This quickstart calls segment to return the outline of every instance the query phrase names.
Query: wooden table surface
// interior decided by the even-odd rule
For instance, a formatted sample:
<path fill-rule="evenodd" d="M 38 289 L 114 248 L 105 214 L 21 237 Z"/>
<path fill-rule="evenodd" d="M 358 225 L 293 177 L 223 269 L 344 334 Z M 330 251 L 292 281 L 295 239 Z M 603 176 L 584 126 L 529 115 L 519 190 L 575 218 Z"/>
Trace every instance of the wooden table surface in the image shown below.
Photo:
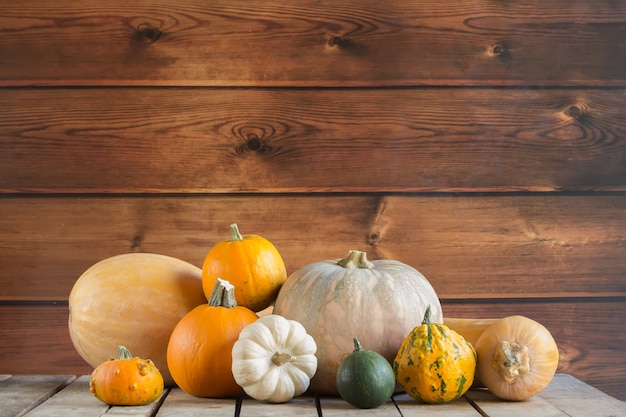
<path fill-rule="evenodd" d="M 549 387 L 539 395 L 526 402 L 506 402 L 498 399 L 485 390 L 471 390 L 462 398 L 442 405 L 428 405 L 417 402 L 405 394 L 396 395 L 386 404 L 376 409 L 362 410 L 353 407 L 338 397 L 326 397 L 302 396 L 284 404 L 267 404 L 249 398 L 231 399 L 210 399 L 194 397 L 176 388 L 166 390 L 161 398 L 148 406 L 122 407 L 110 407 L 96 399 L 88 390 L 88 376 L 81 377 L 57 375 L 46 376 L 26 375 L 20 376 L 0 375 L 0 417 L 26 416 L 31 417 L 72 417 L 115 416 L 159 417 L 174 416 L 184 417 L 197 416 L 296 416 L 300 417 L 337 416 L 445 416 L 449 417 L 464 416 L 530 416 L 534 417 L 579 416 L 583 417 L 626 416 L 626 403 L 607 395 L 569 375 L 557 374 Z"/>

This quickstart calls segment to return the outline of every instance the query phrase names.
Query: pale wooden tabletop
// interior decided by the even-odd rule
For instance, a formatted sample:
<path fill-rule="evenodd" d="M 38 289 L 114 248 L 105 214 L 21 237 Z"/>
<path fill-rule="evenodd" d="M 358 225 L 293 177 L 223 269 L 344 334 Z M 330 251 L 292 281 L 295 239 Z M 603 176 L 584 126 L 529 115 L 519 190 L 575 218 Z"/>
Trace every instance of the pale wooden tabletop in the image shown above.
<path fill-rule="evenodd" d="M 148 406 L 126 407 L 110 407 L 96 399 L 88 390 L 88 376 L 46 376 L 26 375 L 20 376 L 0 375 L 0 417 L 26 416 L 31 417 L 93 417 L 97 416 L 176 417 L 209 416 L 213 417 L 262 416 L 334 417 L 341 416 L 391 416 L 400 417 L 423 416 L 445 416 L 449 417 L 464 416 L 511 416 L 554 417 L 558 416 L 605 417 L 626 416 L 626 403 L 613 398 L 569 375 L 557 374 L 549 387 L 539 395 L 526 402 L 506 402 L 498 399 L 485 390 L 471 390 L 462 398 L 442 405 L 428 405 L 417 402 L 405 394 L 395 395 L 387 404 L 375 409 L 363 410 L 355 408 L 338 397 L 326 397 L 302 396 L 284 404 L 267 404 L 249 398 L 231 399 L 210 399 L 193 397 L 177 388 L 166 390 L 161 398 Z"/>

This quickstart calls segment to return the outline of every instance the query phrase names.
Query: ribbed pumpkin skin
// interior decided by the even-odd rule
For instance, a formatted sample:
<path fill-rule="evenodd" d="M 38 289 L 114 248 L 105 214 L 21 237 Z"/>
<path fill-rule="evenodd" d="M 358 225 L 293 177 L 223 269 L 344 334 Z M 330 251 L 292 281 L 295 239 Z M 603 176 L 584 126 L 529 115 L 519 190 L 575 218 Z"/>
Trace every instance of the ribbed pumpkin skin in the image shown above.
<path fill-rule="evenodd" d="M 477 358 L 474 348 L 460 335 L 442 324 L 434 323 L 430 324 L 424 323 L 409 333 L 403 342 L 393 363 L 393 368 L 399 385 L 412 397 L 420 401 L 432 404 L 448 402 L 461 396 L 469 389 L 473 382 L 477 362 Z"/>
<path fill-rule="evenodd" d="M 167 362 L 172 376 L 177 385 L 186 392 L 199 397 L 220 398 L 236 396 L 243 394 L 243 390 L 236 382 L 232 373 L 232 349 L 242 330 L 248 325 L 256 321 L 258 317 L 255 313 L 243 306 L 237 306 L 232 296 L 233 303 L 229 305 L 229 299 L 210 296 L 209 303 L 198 306 L 184 316 L 178 323 L 172 332 L 167 348 Z M 233 292 L 233 288 L 228 288 L 230 296 Z"/>
<path fill-rule="evenodd" d="M 236 224 L 232 224 L 231 229 L 234 236 L 229 240 L 217 243 L 208 252 L 202 265 L 202 283 L 205 294 L 208 299 L 218 278 L 227 280 L 235 286 L 235 294 L 238 304 L 257 312 L 267 308 L 273 303 L 281 286 L 287 278 L 286 268 L 283 259 L 275 246 L 268 240 L 263 237 L 251 234 L 241 235 Z"/>
<path fill-rule="evenodd" d="M 373 260 L 371 268 L 346 268 L 337 264 L 337 260 L 327 260 L 310 264 L 293 273 L 280 290 L 273 312 L 301 323 L 317 343 L 318 371 L 312 379 L 309 391 L 324 394 L 337 394 L 336 375 L 343 358 L 353 351 L 353 335 L 358 334 L 361 344 L 383 355 L 391 364 L 403 339 L 413 328 L 421 323 L 427 305 L 432 305 L 432 316 L 435 321 L 443 321 L 440 303 L 434 290 L 424 276 L 412 267 L 395 260 Z"/>

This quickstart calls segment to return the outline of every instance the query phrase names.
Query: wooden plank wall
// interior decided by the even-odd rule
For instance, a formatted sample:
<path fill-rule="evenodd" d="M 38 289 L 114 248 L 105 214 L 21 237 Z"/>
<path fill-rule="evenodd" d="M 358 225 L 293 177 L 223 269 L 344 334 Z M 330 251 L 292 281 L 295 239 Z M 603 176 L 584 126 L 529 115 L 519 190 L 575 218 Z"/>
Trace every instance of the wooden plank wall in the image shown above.
<path fill-rule="evenodd" d="M 94 262 L 124 252 L 158 252 L 200 265 L 209 247 L 228 237 L 228 224 L 238 222 L 243 233 L 258 233 L 276 243 L 290 272 L 312 261 L 342 257 L 350 249 L 366 250 L 371 259 L 394 258 L 416 267 L 432 281 L 448 316 L 483 317 L 523 314 L 542 322 L 553 332 L 561 351 L 560 372 L 566 372 L 626 401 L 626 74 L 626 2 L 610 0 L 438 1 L 233 0 L 199 1 L 0 0 L 0 373 L 85 373 L 91 370 L 74 351 L 67 332 L 67 297 L 76 278 Z"/>

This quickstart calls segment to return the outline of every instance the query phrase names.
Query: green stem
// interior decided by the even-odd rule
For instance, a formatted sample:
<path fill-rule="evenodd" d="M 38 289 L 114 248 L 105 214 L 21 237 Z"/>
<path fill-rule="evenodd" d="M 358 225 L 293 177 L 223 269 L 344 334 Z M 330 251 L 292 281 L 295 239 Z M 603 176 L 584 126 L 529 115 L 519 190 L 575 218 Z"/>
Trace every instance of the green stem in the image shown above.
<path fill-rule="evenodd" d="M 232 242 L 244 240 L 238 228 L 238 226 L 236 223 L 232 223 L 230 226 L 231 234 L 231 240 Z"/>
<path fill-rule="evenodd" d="M 374 265 L 373 263 L 367 260 L 366 252 L 355 250 L 350 250 L 347 256 L 337 261 L 337 265 L 341 266 L 345 268 L 355 268 L 368 269 L 373 267 Z"/>
<path fill-rule="evenodd" d="M 120 360 L 125 359 L 132 359 L 133 357 L 129 350 L 125 347 L 121 345 L 119 345 L 118 348 L 119 354 L 119 358 Z"/>
<path fill-rule="evenodd" d="M 358 352 L 356 351 L 362 350 L 362 346 L 361 346 L 360 342 L 357 337 L 355 337 L 353 338 L 354 346 L 354 352 Z"/>
<path fill-rule="evenodd" d="M 211 295 L 207 303 L 211 306 L 219 307 L 232 308 L 237 306 L 237 304 L 234 292 L 234 287 L 231 283 L 226 280 L 217 277 L 217 280 Z"/>
<path fill-rule="evenodd" d="M 426 309 L 422 323 L 423 324 L 429 325 L 432 324 L 431 319 L 431 313 L 432 313 L 430 304 L 428 305 Z"/>

